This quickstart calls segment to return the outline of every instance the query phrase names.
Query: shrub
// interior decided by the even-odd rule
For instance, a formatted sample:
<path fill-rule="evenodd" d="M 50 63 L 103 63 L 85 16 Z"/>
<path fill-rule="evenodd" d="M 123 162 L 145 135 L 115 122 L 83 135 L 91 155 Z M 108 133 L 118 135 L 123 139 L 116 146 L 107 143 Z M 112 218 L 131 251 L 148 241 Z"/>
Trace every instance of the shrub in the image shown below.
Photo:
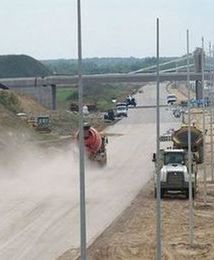
<path fill-rule="evenodd" d="M 13 93 L 9 91 L 3 90 L 4 91 L 0 91 L 0 103 L 6 108 L 12 112 L 16 113 L 21 111 L 21 104 L 17 96 Z"/>

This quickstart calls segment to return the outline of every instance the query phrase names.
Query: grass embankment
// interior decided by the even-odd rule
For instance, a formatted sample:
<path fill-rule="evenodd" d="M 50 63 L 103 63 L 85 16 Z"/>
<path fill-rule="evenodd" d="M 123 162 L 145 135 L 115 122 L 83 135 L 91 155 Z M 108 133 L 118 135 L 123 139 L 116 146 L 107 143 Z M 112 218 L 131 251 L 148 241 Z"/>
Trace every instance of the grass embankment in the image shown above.
<path fill-rule="evenodd" d="M 21 140 L 22 137 L 29 141 L 36 142 L 46 140 L 59 140 L 61 136 L 66 136 L 74 134 L 78 127 L 79 116 L 78 112 L 70 113 L 67 111 L 71 103 L 78 103 L 78 89 L 64 88 L 58 90 L 57 95 L 58 111 L 49 111 L 40 105 L 30 97 L 8 90 L 4 90 L 0 91 L 0 139 L 10 138 L 11 134 Z M 85 104 L 94 104 L 97 108 L 97 112 L 91 114 L 85 118 L 92 125 L 100 131 L 104 129 L 106 125 L 100 112 L 106 111 L 108 109 L 113 107 L 112 98 L 117 98 L 117 100 L 123 100 L 127 94 L 129 94 L 140 87 L 134 85 L 103 85 L 99 86 L 90 86 L 84 88 L 84 100 Z M 26 113 L 29 118 L 32 116 L 36 117 L 40 115 L 49 115 L 51 123 L 51 134 L 41 134 L 37 132 L 26 122 L 16 115 L 20 112 Z"/>

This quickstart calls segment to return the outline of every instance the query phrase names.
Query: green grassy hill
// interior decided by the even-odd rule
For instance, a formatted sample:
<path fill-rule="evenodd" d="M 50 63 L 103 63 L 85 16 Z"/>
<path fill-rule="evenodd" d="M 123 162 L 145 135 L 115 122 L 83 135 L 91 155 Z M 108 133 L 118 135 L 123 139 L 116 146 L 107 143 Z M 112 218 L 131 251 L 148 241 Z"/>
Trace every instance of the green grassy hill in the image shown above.
<path fill-rule="evenodd" d="M 46 67 L 45 65 L 33 58 L 29 56 L 25 55 L 3 55 L 1 56 L 0 57 L 0 77 L 3 78 L 24 77 L 43 77 L 52 74 L 51 70 Z"/>

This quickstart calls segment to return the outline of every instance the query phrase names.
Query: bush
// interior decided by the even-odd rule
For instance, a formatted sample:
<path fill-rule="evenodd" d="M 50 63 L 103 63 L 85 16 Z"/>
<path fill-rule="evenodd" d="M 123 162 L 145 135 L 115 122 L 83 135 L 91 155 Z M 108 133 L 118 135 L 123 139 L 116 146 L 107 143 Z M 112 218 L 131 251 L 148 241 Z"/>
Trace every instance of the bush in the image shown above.
<path fill-rule="evenodd" d="M 16 113 L 21 111 L 21 104 L 17 96 L 13 93 L 9 91 L 3 90 L 4 91 L 0 91 L 0 104 L 1 104 L 6 108 L 12 112 Z"/>

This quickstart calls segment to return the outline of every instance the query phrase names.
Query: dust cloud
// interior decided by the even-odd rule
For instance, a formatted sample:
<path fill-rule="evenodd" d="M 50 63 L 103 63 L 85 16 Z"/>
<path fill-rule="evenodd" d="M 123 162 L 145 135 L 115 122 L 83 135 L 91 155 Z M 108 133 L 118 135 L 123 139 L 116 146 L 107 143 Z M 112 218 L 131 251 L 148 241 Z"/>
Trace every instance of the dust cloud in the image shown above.
<path fill-rule="evenodd" d="M 6 193 L 10 196 L 16 195 L 17 197 L 24 195 L 24 196 L 33 194 L 38 197 L 51 196 L 62 196 L 72 192 L 74 197 L 77 190 L 78 184 L 78 153 L 71 143 L 67 149 L 59 149 L 54 147 L 46 148 L 42 148 L 25 140 L 25 138 L 15 135 L 9 137 L 4 135 L 4 141 L 1 146 L 1 160 L 0 171 L 1 193 L 5 194 Z"/>
<path fill-rule="evenodd" d="M 12 197 L 28 197 L 42 198 L 50 196 L 57 198 L 71 198 L 73 202 L 79 200 L 79 153 L 77 145 L 68 140 L 69 145 L 65 148 L 54 146 L 42 148 L 37 144 L 29 142 L 29 136 L 21 135 L 17 135 L 17 133 L 7 133 L 4 138 L 0 138 L 1 149 L 0 168 L 0 193 Z M 106 170 L 97 167 L 86 160 L 86 181 L 93 184 L 100 175 L 100 171 L 104 172 Z"/>

